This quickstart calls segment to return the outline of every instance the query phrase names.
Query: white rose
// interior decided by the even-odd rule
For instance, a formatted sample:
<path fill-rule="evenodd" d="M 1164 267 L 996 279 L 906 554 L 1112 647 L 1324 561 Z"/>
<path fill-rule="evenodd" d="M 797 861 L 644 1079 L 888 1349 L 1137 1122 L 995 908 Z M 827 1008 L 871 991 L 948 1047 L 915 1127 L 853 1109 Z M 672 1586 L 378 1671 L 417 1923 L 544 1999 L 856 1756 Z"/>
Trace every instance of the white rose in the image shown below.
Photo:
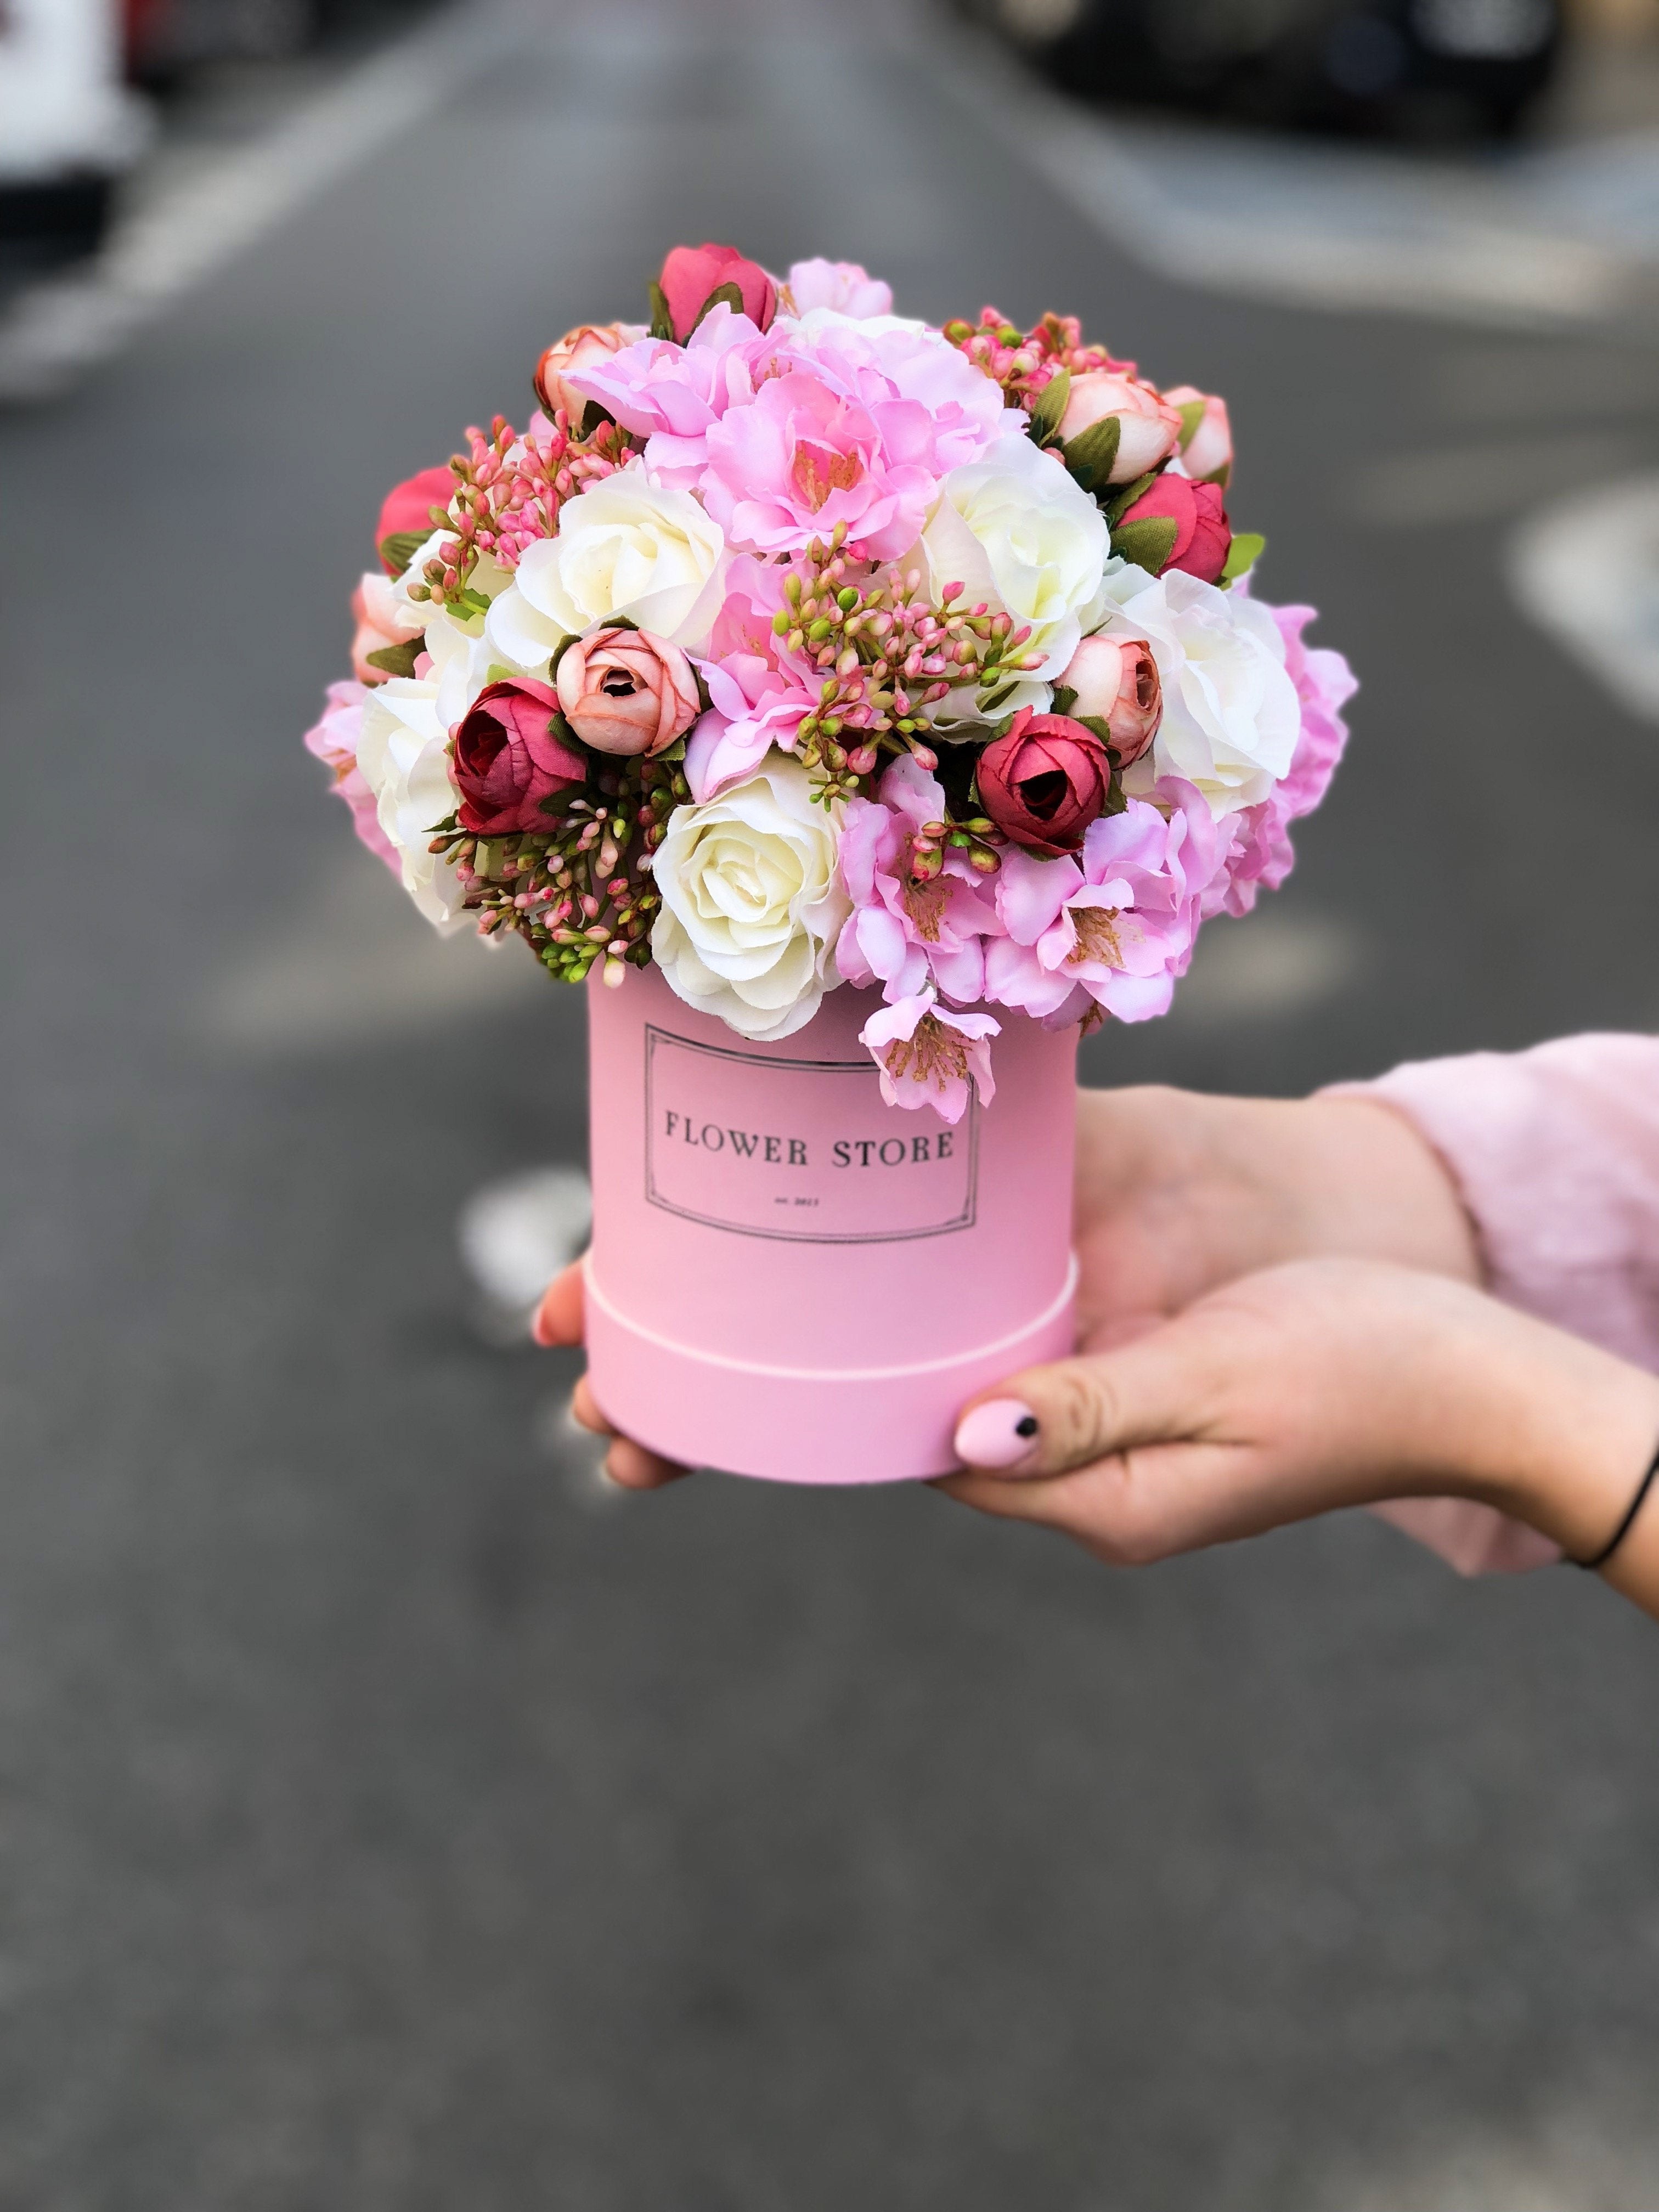
<path fill-rule="evenodd" d="M 1031 677 L 1049 679 L 1065 667 L 1094 614 L 1109 551 L 1109 532 L 1099 508 L 1054 458 L 1022 431 L 1000 438 L 983 459 L 954 469 L 942 481 L 939 498 L 920 540 L 936 592 L 947 582 L 962 582 L 968 602 L 988 601 L 1032 629 L 1021 654 L 1042 657 Z"/>
<path fill-rule="evenodd" d="M 434 826 L 455 811 L 458 795 L 449 776 L 446 731 L 436 709 L 437 686 L 434 682 L 395 678 L 370 690 L 364 709 L 356 763 L 376 799 L 379 825 L 398 853 L 403 883 L 420 911 L 446 935 L 467 926 L 469 917 L 462 912 L 463 890 L 453 869 L 428 850 Z"/>
<path fill-rule="evenodd" d="M 814 802 L 807 771 L 775 750 L 758 773 L 709 803 L 678 808 L 655 857 L 654 880 L 663 904 L 650 940 L 654 958 L 672 988 L 688 1004 L 755 1041 L 775 1041 L 792 1035 L 812 1018 L 826 990 L 838 983 L 830 951 L 851 908 L 837 867 L 840 807 L 827 811 Z"/>
<path fill-rule="evenodd" d="M 1154 744 L 1126 774 L 1126 789 L 1144 793 L 1161 775 L 1174 775 L 1196 786 L 1218 818 L 1261 801 L 1289 769 L 1300 730 L 1300 702 L 1285 666 L 1284 641 L 1270 612 L 1237 589 L 1225 592 L 1184 572 L 1170 570 L 1157 580 L 1128 562 L 1115 562 L 1104 581 L 1110 611 L 1103 635 L 1146 639 L 1158 665 L 1163 689 L 1164 715 Z"/>
<path fill-rule="evenodd" d="M 638 467 L 627 467 L 591 485 L 561 509 L 557 535 L 529 546 L 520 560 L 514 585 L 493 604 L 484 632 L 499 658 L 527 671 L 543 668 L 561 638 L 625 615 L 644 629 L 683 646 L 696 646 L 705 638 L 718 608 L 726 562 L 722 531 L 689 492 L 653 485 Z"/>

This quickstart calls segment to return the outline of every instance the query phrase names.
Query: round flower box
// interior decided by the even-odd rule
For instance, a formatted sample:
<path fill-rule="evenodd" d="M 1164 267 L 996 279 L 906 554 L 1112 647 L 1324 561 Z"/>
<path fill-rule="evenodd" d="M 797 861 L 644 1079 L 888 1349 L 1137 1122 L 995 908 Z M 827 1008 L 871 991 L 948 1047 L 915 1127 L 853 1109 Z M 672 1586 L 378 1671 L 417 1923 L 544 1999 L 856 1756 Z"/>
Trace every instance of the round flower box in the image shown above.
<path fill-rule="evenodd" d="M 888 1105 L 860 1030 L 883 1004 L 878 991 L 832 990 L 808 1024 L 779 1043 L 750 1043 L 680 1001 L 655 968 L 629 969 L 617 988 L 589 983 L 594 1233 L 586 1266 L 586 1340 L 592 1391 L 611 1420 L 652 1449 L 687 1463 L 805 1483 L 857 1483 L 936 1476 L 957 1465 L 951 1438 L 961 1403 L 980 1388 L 1072 1349 L 1076 1268 L 1070 1245 L 1076 1036 L 1012 1015 L 997 1041 L 994 1099 L 971 1100 L 954 1127 L 928 1107 L 906 1111 Z"/>

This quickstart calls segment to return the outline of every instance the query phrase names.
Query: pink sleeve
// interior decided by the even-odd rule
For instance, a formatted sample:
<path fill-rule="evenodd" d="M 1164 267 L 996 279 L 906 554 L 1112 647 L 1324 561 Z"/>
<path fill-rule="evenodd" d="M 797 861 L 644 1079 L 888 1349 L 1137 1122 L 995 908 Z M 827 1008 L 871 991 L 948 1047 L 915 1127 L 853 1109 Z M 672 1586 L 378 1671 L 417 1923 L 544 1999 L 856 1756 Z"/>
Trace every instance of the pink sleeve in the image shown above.
<path fill-rule="evenodd" d="M 1337 1085 L 1323 1095 L 1372 1097 L 1406 1115 L 1438 1153 L 1458 1186 L 1480 1243 L 1491 1289 L 1500 1298 L 1659 1372 L 1659 1038 L 1601 1033 L 1553 1042 L 1514 1056 L 1485 1053 L 1401 1066 L 1372 1083 Z M 1521 1569 L 1559 1558 L 1555 1546 L 1488 1508 L 1461 1500 L 1401 1500 L 1378 1510 L 1467 1573 Z"/>

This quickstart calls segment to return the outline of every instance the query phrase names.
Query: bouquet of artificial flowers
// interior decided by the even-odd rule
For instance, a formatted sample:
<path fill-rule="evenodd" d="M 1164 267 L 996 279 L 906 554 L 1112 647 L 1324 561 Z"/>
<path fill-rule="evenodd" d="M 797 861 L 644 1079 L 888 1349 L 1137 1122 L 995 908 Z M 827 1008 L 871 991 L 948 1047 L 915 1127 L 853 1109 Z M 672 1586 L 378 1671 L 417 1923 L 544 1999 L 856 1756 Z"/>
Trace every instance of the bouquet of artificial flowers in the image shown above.
<path fill-rule="evenodd" d="M 358 586 L 353 682 L 337 684 L 308 746 L 331 765 L 359 830 L 438 927 L 520 936 L 556 980 L 654 965 L 680 1000 L 760 1045 L 790 1037 L 842 982 L 881 993 L 860 1031 L 889 1106 L 932 1106 L 947 1123 L 992 1097 L 991 1042 L 1011 1011 L 1052 1027 L 1162 1014 L 1208 915 L 1244 911 L 1291 866 L 1287 824 L 1319 803 L 1343 746 L 1346 663 L 1302 642 L 1312 609 L 1270 607 L 1247 589 L 1261 539 L 1232 532 L 1226 501 L 1233 456 L 1225 403 L 1188 386 L 1161 391 L 1059 315 L 1023 331 L 992 308 L 938 329 L 892 313 L 890 289 L 854 265 L 806 260 L 779 281 L 728 247 L 675 248 L 651 289 L 651 325 L 580 326 L 543 354 L 528 424 L 469 430 L 465 453 L 397 488 L 380 517 L 379 572 Z"/>

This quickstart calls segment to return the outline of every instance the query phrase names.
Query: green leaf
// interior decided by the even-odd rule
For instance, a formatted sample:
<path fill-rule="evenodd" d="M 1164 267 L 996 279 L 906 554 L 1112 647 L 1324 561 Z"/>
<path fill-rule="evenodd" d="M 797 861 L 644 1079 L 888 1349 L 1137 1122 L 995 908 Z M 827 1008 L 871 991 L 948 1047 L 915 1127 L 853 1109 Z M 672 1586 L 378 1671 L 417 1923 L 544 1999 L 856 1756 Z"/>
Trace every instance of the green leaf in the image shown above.
<path fill-rule="evenodd" d="M 560 661 L 571 646 L 576 642 L 576 634 L 563 634 L 551 653 L 548 678 L 550 683 L 556 679 Z"/>
<path fill-rule="evenodd" d="M 744 313 L 744 305 L 740 288 L 733 280 L 714 288 L 704 301 L 693 321 L 692 331 L 696 329 L 716 305 L 723 302 L 728 305 L 736 315 Z"/>
<path fill-rule="evenodd" d="M 653 339 L 672 341 L 674 335 L 672 314 L 665 295 L 659 283 L 653 279 L 649 283 L 648 294 L 652 311 L 649 334 Z"/>
<path fill-rule="evenodd" d="M 1069 371 L 1061 368 L 1038 397 L 1030 416 L 1030 434 L 1040 446 L 1046 447 L 1055 442 L 1069 396 L 1071 379 Z"/>
<path fill-rule="evenodd" d="M 1073 717 L 1099 739 L 1103 744 L 1109 746 L 1111 740 L 1110 723 L 1104 718 L 1098 716 Z"/>
<path fill-rule="evenodd" d="M 1158 471 L 1140 477 L 1115 492 L 1111 498 L 1102 502 L 1103 509 L 1109 528 L 1115 529 L 1122 517 L 1151 487 L 1157 481 Z"/>
<path fill-rule="evenodd" d="M 404 642 L 377 649 L 365 656 L 368 665 L 393 678 L 413 678 L 416 658 L 426 650 L 423 637 L 416 637 Z"/>
<path fill-rule="evenodd" d="M 988 716 L 994 713 L 1012 694 L 1016 687 L 1016 680 L 1011 680 L 979 696 L 978 703 L 981 713 Z M 998 735 L 1006 733 L 1000 730 Z"/>
<path fill-rule="evenodd" d="M 1110 550 L 1154 575 L 1160 575 L 1174 552 L 1179 535 L 1178 525 L 1172 517 L 1149 516 L 1123 526 L 1113 533 Z"/>
<path fill-rule="evenodd" d="M 397 578 L 407 572 L 416 553 L 431 535 L 431 531 L 419 532 L 410 531 L 390 534 L 380 542 L 377 550 L 383 562 Z"/>
<path fill-rule="evenodd" d="M 1224 587 L 1249 572 L 1265 549 L 1266 538 L 1259 533 L 1240 533 L 1234 536 L 1222 574 Z"/>
<path fill-rule="evenodd" d="M 614 422 L 614 418 L 598 399 L 589 399 L 586 404 L 577 434 L 579 439 L 585 441 L 591 438 L 602 425 Z"/>
<path fill-rule="evenodd" d="M 1202 422 L 1206 411 L 1206 401 L 1200 398 L 1181 404 L 1178 410 L 1182 419 L 1182 427 L 1178 441 L 1179 449 L 1184 455 Z"/>
<path fill-rule="evenodd" d="M 1090 427 L 1061 447 L 1066 467 L 1085 490 L 1091 493 L 1103 489 L 1109 483 L 1121 441 L 1121 424 L 1115 416 L 1107 416 Z"/>
<path fill-rule="evenodd" d="M 1063 715 L 1071 715 L 1078 696 L 1075 689 L 1063 684 L 1054 684 L 1052 693 L 1052 711 Z"/>
<path fill-rule="evenodd" d="M 487 686 L 504 682 L 522 682 L 522 672 L 504 664 L 492 663 L 487 667 L 486 680 Z"/>

